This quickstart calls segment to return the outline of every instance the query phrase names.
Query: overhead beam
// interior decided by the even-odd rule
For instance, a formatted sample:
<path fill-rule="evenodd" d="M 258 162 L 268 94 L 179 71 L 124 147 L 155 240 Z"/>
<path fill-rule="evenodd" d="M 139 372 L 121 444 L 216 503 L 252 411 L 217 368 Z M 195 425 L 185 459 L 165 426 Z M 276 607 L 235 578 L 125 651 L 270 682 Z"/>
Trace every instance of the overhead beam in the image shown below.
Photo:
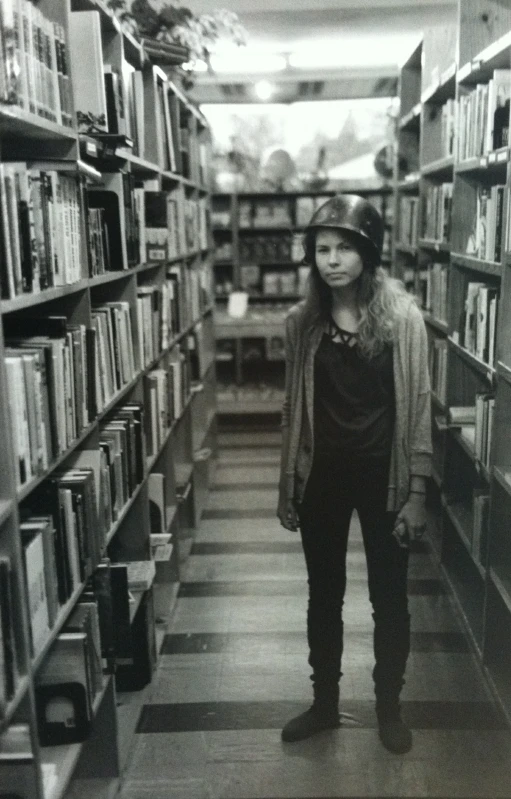
<path fill-rule="evenodd" d="M 267 12 L 279 12 L 305 10 L 311 11 L 311 0 L 258 0 L 256 4 L 253 0 L 229 0 L 228 9 L 237 13 L 254 13 L 261 14 Z M 457 6 L 457 0 L 427 0 L 423 2 L 416 0 L 367 0 L 363 6 L 364 13 L 370 14 L 372 9 L 388 9 L 409 8 L 412 1 L 412 5 L 422 8 L 444 6 Z M 360 0 L 320 0 L 314 4 L 314 10 L 329 9 L 342 10 L 355 9 L 360 10 L 361 6 Z M 195 13 L 211 12 L 211 0 L 194 0 L 193 7 Z"/>

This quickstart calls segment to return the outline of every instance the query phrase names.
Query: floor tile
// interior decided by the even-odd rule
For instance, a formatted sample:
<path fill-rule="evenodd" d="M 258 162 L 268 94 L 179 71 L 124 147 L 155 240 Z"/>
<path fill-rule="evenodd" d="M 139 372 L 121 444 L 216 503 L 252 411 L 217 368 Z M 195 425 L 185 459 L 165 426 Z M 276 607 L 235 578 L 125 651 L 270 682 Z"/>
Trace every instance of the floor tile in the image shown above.
<path fill-rule="evenodd" d="M 271 465 L 227 466 L 224 465 L 216 471 L 215 480 L 210 490 L 216 491 L 227 485 L 239 484 L 241 488 L 245 489 L 248 484 L 257 485 L 261 483 L 271 488 L 277 488 L 280 475 L 280 469 L 278 465 Z"/>
<path fill-rule="evenodd" d="M 396 758 L 382 746 L 377 733 L 372 676 L 373 659 L 372 612 L 367 589 L 367 572 L 358 517 L 353 515 L 348 552 L 348 584 L 344 608 L 345 636 L 340 708 L 344 718 L 341 728 L 292 745 L 281 743 L 280 730 L 291 717 L 309 707 L 312 693 L 306 636 L 307 578 L 299 534 L 284 530 L 276 517 L 276 488 L 278 483 L 280 430 L 222 434 L 214 487 L 187 561 L 182 565 L 178 598 L 162 646 L 158 667 L 140 718 L 132 759 L 119 799 L 363 799 L 511 799 L 511 734 L 491 699 L 439 570 L 425 542 L 411 552 L 409 570 L 409 607 L 411 615 L 411 650 L 402 697 L 403 715 L 414 733 L 414 745 L 410 753 Z"/>

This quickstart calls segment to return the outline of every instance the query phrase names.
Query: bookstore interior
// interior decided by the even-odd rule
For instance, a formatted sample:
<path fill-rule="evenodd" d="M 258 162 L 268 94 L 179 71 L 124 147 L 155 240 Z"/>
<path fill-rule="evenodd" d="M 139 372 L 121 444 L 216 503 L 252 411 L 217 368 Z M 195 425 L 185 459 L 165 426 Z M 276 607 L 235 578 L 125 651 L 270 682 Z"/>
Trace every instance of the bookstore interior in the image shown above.
<path fill-rule="evenodd" d="M 511 6 L 498 0 L 461 0 L 450 25 L 425 28 L 386 87 L 391 131 L 377 171 L 365 182 L 335 181 L 319 168 L 300 183 L 288 153 L 277 149 L 266 165 L 267 181 L 219 181 L 216 133 L 207 110 L 207 83 L 189 86 L 179 48 L 152 48 L 126 25 L 108 0 L 0 0 L 0 473 L 0 797 L 61 799 L 92 777 L 106 781 L 113 797 L 127 764 L 145 691 L 150 686 L 161 643 L 214 475 L 219 424 L 264 416 L 278 424 L 284 389 L 284 317 L 304 294 L 309 269 L 303 262 L 302 233 L 314 210 L 337 191 L 354 191 L 370 199 L 385 219 L 383 265 L 418 298 L 429 336 L 434 467 L 427 494 L 429 541 L 493 694 L 511 723 L 511 218 L 510 185 Z M 350 98 L 341 84 L 331 100 Z"/>

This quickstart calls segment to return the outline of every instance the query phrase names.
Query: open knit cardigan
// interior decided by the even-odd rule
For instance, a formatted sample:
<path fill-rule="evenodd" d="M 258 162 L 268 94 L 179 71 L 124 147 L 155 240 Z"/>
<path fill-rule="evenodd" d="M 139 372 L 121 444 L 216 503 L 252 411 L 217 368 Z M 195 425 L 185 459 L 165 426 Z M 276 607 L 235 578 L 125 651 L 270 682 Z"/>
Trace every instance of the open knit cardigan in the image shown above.
<path fill-rule="evenodd" d="M 395 418 L 389 475 L 387 510 L 398 512 L 408 499 L 411 475 L 427 477 L 431 474 L 432 445 L 431 438 L 431 413 L 427 334 L 421 312 L 411 298 L 404 306 L 396 321 L 393 364 L 395 393 Z M 280 485 L 280 501 L 293 499 L 297 504 L 301 502 L 312 464 L 314 447 L 313 413 L 314 391 L 314 361 L 316 352 L 327 324 L 321 323 L 311 327 L 304 318 L 304 301 L 291 309 L 286 319 L 286 382 L 282 416 L 283 438 Z"/>

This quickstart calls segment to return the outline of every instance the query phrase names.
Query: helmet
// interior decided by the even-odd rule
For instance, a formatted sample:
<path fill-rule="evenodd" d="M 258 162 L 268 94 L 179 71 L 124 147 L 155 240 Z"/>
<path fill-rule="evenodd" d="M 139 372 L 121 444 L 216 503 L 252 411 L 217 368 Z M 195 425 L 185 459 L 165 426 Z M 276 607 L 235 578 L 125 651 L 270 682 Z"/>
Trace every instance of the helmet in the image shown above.
<path fill-rule="evenodd" d="M 373 205 L 363 198 L 354 194 L 338 194 L 326 201 L 313 215 L 307 227 L 306 232 L 319 228 L 334 228 L 347 230 L 353 233 L 362 240 L 375 263 L 379 265 L 384 235 L 383 221 L 380 215 Z"/>

